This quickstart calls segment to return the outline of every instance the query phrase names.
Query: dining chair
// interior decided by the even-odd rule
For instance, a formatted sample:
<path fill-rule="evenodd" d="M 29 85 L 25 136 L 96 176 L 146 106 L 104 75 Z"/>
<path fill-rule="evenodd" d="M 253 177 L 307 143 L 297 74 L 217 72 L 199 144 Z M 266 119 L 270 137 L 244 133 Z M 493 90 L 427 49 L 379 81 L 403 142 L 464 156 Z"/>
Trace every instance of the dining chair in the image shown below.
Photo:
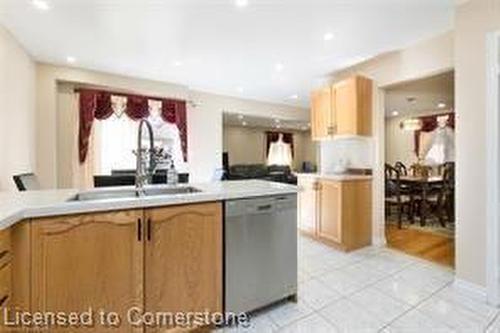
<path fill-rule="evenodd" d="M 24 191 L 39 190 L 41 187 L 39 181 L 37 177 L 34 173 L 24 173 L 22 174 L 15 175 L 14 174 L 13 179 L 19 191 Z"/>
<path fill-rule="evenodd" d="M 397 161 L 394 166 L 400 173 L 403 176 L 407 176 L 408 174 L 408 170 L 404 163 L 400 161 Z"/>
<path fill-rule="evenodd" d="M 439 184 L 439 189 L 429 193 L 426 197 L 426 202 L 429 208 L 429 213 L 437 217 L 441 226 L 446 228 L 445 216 L 448 223 L 454 223 L 454 198 L 455 176 L 455 170 L 454 163 L 447 163 L 443 168 L 443 180 L 441 184 Z"/>
<path fill-rule="evenodd" d="M 408 217 L 410 220 L 413 218 L 412 213 L 412 197 L 411 193 L 403 193 L 400 179 L 401 175 L 399 171 L 394 167 L 386 163 L 385 168 L 385 192 L 386 218 L 388 218 L 391 214 L 393 206 L 397 208 L 397 214 L 398 228 L 401 229 L 402 225 L 403 215 L 406 209 Z"/>

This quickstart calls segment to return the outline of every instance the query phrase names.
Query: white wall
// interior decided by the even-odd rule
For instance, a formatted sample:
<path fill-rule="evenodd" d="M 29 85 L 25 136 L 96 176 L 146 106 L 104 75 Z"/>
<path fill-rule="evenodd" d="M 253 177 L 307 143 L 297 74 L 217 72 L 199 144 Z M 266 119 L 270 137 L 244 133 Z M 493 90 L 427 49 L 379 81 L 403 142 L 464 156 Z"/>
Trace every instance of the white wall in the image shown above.
<path fill-rule="evenodd" d="M 0 190 L 16 190 L 11 175 L 34 171 L 35 157 L 34 143 L 35 139 L 35 65 L 30 56 L 18 43 L 9 32 L 0 25 L 0 144 Z"/>
<path fill-rule="evenodd" d="M 211 94 L 189 90 L 186 86 L 109 74 L 87 70 L 42 64 L 37 64 L 37 168 L 42 184 L 46 188 L 58 187 L 58 177 L 59 171 L 66 166 L 58 164 L 58 152 L 62 148 L 56 149 L 63 142 L 72 142 L 66 137 L 68 133 L 57 130 L 58 116 L 57 108 L 58 100 L 57 82 L 62 82 L 109 87 L 115 89 L 149 95 L 182 99 L 195 101 L 199 106 L 188 105 L 187 115 L 188 129 L 188 155 L 191 180 L 195 182 L 202 182 L 211 180 L 216 169 L 221 167 L 222 161 L 222 115 L 224 111 L 237 112 L 242 114 L 275 116 L 285 119 L 308 120 L 308 110 L 285 106 Z"/>
<path fill-rule="evenodd" d="M 482 286 L 486 285 L 486 198 L 487 186 L 493 186 L 486 177 L 486 38 L 486 34 L 500 29 L 500 0 L 472 0 L 458 7 L 456 14 L 455 57 L 456 65 L 455 69 L 456 77 L 455 103 L 457 116 L 456 133 L 456 167 L 456 268 L 457 278 Z"/>

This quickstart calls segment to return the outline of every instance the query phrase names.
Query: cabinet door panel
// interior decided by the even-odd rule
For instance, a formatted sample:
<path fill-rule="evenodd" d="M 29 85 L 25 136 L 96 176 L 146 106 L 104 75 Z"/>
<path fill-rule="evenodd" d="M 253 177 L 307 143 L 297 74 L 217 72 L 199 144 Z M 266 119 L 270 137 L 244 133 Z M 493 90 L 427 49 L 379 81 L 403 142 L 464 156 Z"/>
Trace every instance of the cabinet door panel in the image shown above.
<path fill-rule="evenodd" d="M 311 96 L 311 128 L 312 136 L 313 140 L 318 140 L 323 138 L 328 137 L 332 121 L 331 117 L 332 113 L 332 102 L 331 87 L 326 87 L 321 89 L 314 91 Z"/>
<path fill-rule="evenodd" d="M 151 237 L 146 242 L 146 294 L 145 303 L 148 311 L 177 312 L 222 312 L 222 207 L 220 203 L 209 203 L 153 209 L 146 211 L 146 215 L 151 227 Z M 161 332 L 160 328 L 150 328 L 147 332 Z"/>
<path fill-rule="evenodd" d="M 143 210 L 133 210 L 117 212 L 90 214 L 39 219 L 32 222 L 32 306 L 34 311 L 87 311 L 90 307 L 95 312 L 101 309 L 119 313 L 124 321 L 120 327 L 119 332 L 141 332 L 143 329 L 132 329 L 126 322 L 126 312 L 133 306 L 143 306 L 143 267 L 144 243 L 138 240 L 139 225 L 138 220 L 143 217 Z M 85 332 L 116 332 L 117 328 L 109 330 L 97 324 L 94 328 L 77 330 Z M 50 332 L 70 332 L 75 330 L 67 327 L 67 329 L 51 329 Z"/>
<path fill-rule="evenodd" d="M 356 86 L 356 80 L 353 78 L 337 83 L 334 88 L 335 92 L 335 108 L 337 111 L 337 121 L 336 134 L 342 135 L 351 134 L 357 134 L 357 109 Z"/>
<path fill-rule="evenodd" d="M 340 182 L 327 181 L 323 180 L 320 184 L 319 196 L 320 200 L 320 214 L 318 228 L 318 236 L 327 241 L 338 243 L 342 243 L 342 186 Z"/>
<path fill-rule="evenodd" d="M 315 179 L 299 179 L 298 188 L 299 186 L 298 199 L 298 225 L 300 230 L 310 235 L 315 236 L 316 234 L 317 222 L 316 224 L 317 218 L 318 201 L 317 194 L 317 184 Z"/>

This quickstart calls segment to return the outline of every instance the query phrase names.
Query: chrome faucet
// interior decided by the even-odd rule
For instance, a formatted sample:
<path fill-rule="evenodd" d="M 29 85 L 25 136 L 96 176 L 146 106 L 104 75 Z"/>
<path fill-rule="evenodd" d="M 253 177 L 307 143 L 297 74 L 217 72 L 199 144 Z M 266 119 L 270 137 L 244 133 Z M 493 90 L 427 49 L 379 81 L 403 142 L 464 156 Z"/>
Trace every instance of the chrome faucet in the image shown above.
<path fill-rule="evenodd" d="M 135 185 L 138 195 L 144 195 L 144 185 L 150 183 L 154 172 L 155 171 L 156 163 L 154 155 L 154 138 L 152 126 L 148 120 L 142 119 L 139 124 L 137 145 L 136 160 L 136 166 Z M 150 145 L 149 149 L 142 149 L 142 131 L 145 124 L 147 128 L 149 135 Z M 143 153 L 149 153 L 149 167 L 147 167 L 145 162 Z"/>

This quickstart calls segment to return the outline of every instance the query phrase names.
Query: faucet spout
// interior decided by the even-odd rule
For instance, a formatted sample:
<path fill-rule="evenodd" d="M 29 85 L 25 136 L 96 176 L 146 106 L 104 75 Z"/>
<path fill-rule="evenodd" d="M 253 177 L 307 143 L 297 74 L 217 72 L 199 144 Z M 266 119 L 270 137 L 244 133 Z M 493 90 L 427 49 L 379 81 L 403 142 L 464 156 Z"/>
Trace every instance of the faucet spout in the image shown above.
<path fill-rule="evenodd" d="M 150 182 L 155 169 L 154 150 L 154 138 L 153 129 L 151 124 L 147 119 L 143 119 L 139 121 L 138 136 L 137 145 L 136 164 L 136 168 L 135 185 L 137 193 L 140 195 L 144 192 L 144 185 Z M 143 137 L 142 135 L 144 126 L 146 126 L 149 136 L 149 151 L 142 148 L 142 141 Z M 144 153 L 149 153 L 149 166 L 150 167 L 146 168 L 144 158 Z"/>

